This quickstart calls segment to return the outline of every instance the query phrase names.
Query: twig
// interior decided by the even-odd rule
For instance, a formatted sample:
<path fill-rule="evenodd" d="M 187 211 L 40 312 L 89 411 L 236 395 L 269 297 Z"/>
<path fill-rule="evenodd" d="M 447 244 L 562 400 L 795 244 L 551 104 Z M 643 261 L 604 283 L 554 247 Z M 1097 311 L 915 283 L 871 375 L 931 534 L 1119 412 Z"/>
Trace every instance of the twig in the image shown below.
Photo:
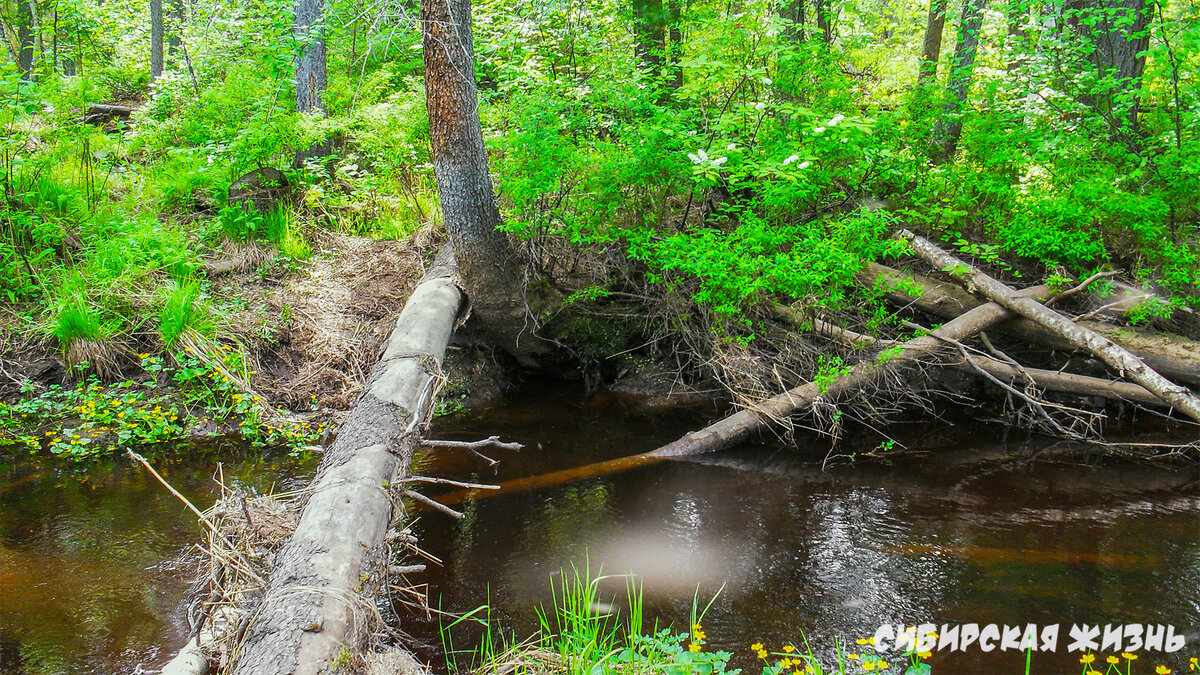
<path fill-rule="evenodd" d="M 456 449 L 477 450 L 481 448 L 490 446 L 505 450 L 511 450 L 515 451 L 524 448 L 522 444 L 515 442 L 504 442 L 500 441 L 499 436 L 492 436 L 486 439 L 471 442 L 461 441 L 422 439 L 421 445 L 427 447 L 441 449 Z"/>
<path fill-rule="evenodd" d="M 423 564 L 414 564 L 416 565 L 396 566 L 391 566 L 387 569 L 390 574 L 395 574 L 399 575 L 423 573 L 428 568 Z"/>
<path fill-rule="evenodd" d="M 1109 270 L 1111 271 L 1098 272 L 1076 286 L 1072 288 L 1052 296 L 1042 304 L 1048 307 L 1052 306 L 1058 302 L 1081 292 L 1097 280 L 1104 278 L 1110 278 L 1121 273 L 1121 270 Z"/>
<path fill-rule="evenodd" d="M 474 483 L 458 481 L 450 479 L 422 476 L 411 476 L 401 480 L 400 482 L 421 482 L 434 484 L 447 485 L 463 488 L 493 490 L 500 489 L 500 485 Z"/>
<path fill-rule="evenodd" d="M 446 515 L 459 520 L 465 516 L 461 513 L 426 496 L 411 490 L 404 490 L 403 495 L 408 497 Z"/>

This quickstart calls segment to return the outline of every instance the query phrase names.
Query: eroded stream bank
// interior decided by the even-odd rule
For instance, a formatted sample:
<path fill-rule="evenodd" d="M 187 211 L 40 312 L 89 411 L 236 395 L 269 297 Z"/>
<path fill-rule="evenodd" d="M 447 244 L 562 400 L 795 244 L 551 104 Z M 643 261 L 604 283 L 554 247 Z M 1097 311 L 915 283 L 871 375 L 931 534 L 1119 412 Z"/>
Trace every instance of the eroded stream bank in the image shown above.
<path fill-rule="evenodd" d="M 1031 460 L 1048 444 L 1014 437 L 1005 442 L 998 427 L 923 428 L 912 453 L 888 462 L 867 461 L 820 471 L 824 445 L 800 454 L 751 448 L 691 462 L 670 462 L 579 482 L 477 501 L 460 524 L 438 514 L 424 514 L 416 526 L 424 548 L 445 560 L 444 569 L 431 567 L 425 578 L 444 607 L 465 611 L 490 599 L 498 615 L 521 635 L 533 632 L 533 606 L 549 599 L 551 575 L 572 563 L 641 575 L 649 611 L 682 626 L 697 591 L 702 600 L 726 586 L 705 620 L 710 645 L 738 653 L 736 666 L 753 667 L 746 646 L 756 640 L 778 645 L 799 639 L 800 630 L 824 645 L 835 635 L 861 636 L 882 622 L 1149 623 L 1173 624 L 1200 645 L 1200 502 L 1197 467 L 1170 470 L 1114 462 L 1086 452 L 1068 459 L 1053 452 Z M 199 537 L 193 518 L 142 470 L 120 458 L 86 473 L 8 460 L 0 476 L 0 673 L 127 673 L 157 666 L 181 643 L 182 570 L 164 564 Z M 638 399 L 533 383 L 484 411 L 437 420 L 434 436 L 473 439 L 495 434 L 526 444 L 521 452 L 498 454 L 494 469 L 467 454 L 440 453 L 419 469 L 424 474 L 495 482 L 647 451 L 695 426 L 695 415 L 646 406 Z M 310 468 L 286 458 L 226 460 L 226 479 L 260 490 L 304 481 Z M 169 464 L 166 477 L 203 507 L 217 494 L 212 478 L 216 456 Z M 1018 655 L 972 653 L 967 657 L 935 656 L 940 672 L 1017 672 Z M 1078 657 L 1064 653 L 1035 662 L 1035 672 L 1064 672 Z"/>

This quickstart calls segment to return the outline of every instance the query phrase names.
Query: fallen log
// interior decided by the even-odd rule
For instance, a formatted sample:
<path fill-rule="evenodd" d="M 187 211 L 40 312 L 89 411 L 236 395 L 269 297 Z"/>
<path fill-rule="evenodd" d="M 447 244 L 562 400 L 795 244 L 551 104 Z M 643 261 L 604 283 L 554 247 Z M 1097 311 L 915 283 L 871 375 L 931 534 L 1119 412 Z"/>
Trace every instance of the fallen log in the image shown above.
<path fill-rule="evenodd" d="M 985 302 L 955 286 L 917 273 L 898 270 L 875 263 L 869 263 L 858 275 L 859 282 L 871 288 L 881 284 L 889 301 L 898 306 L 911 308 L 946 319 L 955 317 Z M 1200 344 L 1180 337 L 1165 337 L 1142 331 L 1093 321 L 1079 321 L 1077 323 L 1123 346 L 1157 372 L 1181 384 L 1200 387 Z M 1032 320 L 1018 315 L 997 324 L 996 329 L 1010 336 L 1060 350 L 1076 350 L 1075 344 L 1050 332 Z"/>
<path fill-rule="evenodd" d="M 440 374 L 440 364 L 464 298 L 451 279 L 454 272 L 453 257 L 443 253 L 411 296 L 398 319 L 385 353 L 374 368 L 366 386 L 324 458 L 313 481 L 296 530 L 279 553 L 262 599 L 250 614 L 231 668 L 235 675 L 311 675 L 335 669 L 333 664 L 360 651 L 365 617 L 374 607 L 365 597 L 387 571 L 385 536 L 401 504 L 391 488 L 404 485 L 422 424 L 428 420 L 430 400 Z"/>
<path fill-rule="evenodd" d="M 886 374 L 937 352 L 944 346 L 941 338 L 961 340 L 971 337 L 1010 316 L 1010 312 L 997 303 L 986 303 L 967 312 L 925 336 L 903 343 L 893 355 L 883 361 L 867 360 L 854 365 L 848 373 L 830 383 L 824 390 L 815 382 L 802 385 L 767 399 L 653 451 L 649 455 L 655 457 L 676 457 L 702 454 L 733 446 L 768 428 L 772 420 L 782 420 L 822 399 L 833 399 L 870 385 Z M 1037 299 L 1048 297 L 1053 290 L 1046 286 L 1039 286 L 1020 292 L 1021 297 Z"/>
<path fill-rule="evenodd" d="M 972 365 L 1010 384 L 1030 381 L 1036 386 L 1046 391 L 1083 396 L 1091 396 L 1134 403 L 1152 407 L 1170 407 L 1166 403 L 1140 385 L 1065 372 L 1013 365 L 991 357 L 975 354 L 967 355 L 967 361 L 947 366 L 959 370 L 972 371 Z M 816 332 L 853 347 L 868 345 L 881 348 L 887 348 L 902 344 L 897 341 L 878 338 L 840 327 L 815 318 L 811 322 Z M 776 317 L 789 323 L 797 324 L 804 321 L 789 308 L 777 307 L 774 313 Z"/>
<path fill-rule="evenodd" d="M 136 111 L 137 107 L 127 105 L 98 103 L 88 104 L 87 109 L 80 115 L 72 119 L 72 123 L 83 124 L 99 124 L 106 123 L 114 119 L 127 119 Z"/>
<path fill-rule="evenodd" d="M 1110 339 L 1078 324 L 1036 301 L 1017 295 L 1014 290 L 976 268 L 969 266 L 927 240 L 907 230 L 901 230 L 897 236 L 906 241 L 917 256 L 938 269 L 961 271 L 960 280 L 1011 311 L 1033 320 L 1052 333 L 1091 353 L 1107 364 L 1123 377 L 1132 380 L 1196 421 L 1200 421 L 1200 400 L 1185 388 L 1171 382 L 1148 366 L 1136 356 Z"/>

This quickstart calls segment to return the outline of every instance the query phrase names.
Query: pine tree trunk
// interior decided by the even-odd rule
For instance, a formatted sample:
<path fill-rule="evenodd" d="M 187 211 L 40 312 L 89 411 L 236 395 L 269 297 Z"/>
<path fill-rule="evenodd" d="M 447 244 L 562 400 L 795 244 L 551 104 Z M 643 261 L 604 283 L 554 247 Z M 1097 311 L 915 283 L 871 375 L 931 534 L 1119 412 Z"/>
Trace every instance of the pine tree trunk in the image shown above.
<path fill-rule="evenodd" d="M 823 42 L 827 44 L 832 44 L 832 17 L 831 0 L 816 0 L 815 5 L 817 17 L 817 25 L 821 33 Z"/>
<path fill-rule="evenodd" d="M 953 60 L 953 68 L 950 74 L 948 89 L 949 100 L 935 128 L 934 141 L 938 148 L 938 161 L 948 161 L 953 158 L 962 134 L 963 125 L 962 116 L 965 110 L 972 81 L 984 11 L 988 0 L 964 0 L 960 33 Z"/>
<path fill-rule="evenodd" d="M 497 229 L 502 223 L 489 171 L 479 115 L 469 0 L 421 0 L 427 107 L 430 121 L 431 148 L 444 222 L 457 262 L 461 284 L 471 304 L 472 313 L 489 337 L 526 367 L 535 367 L 543 350 L 543 342 L 532 333 L 536 325 L 533 310 L 527 310 L 520 261 L 505 234 Z"/>
<path fill-rule="evenodd" d="M 164 54 L 164 28 L 162 0 L 150 0 L 150 17 L 151 31 L 150 48 L 151 82 L 161 77 L 163 72 Z"/>

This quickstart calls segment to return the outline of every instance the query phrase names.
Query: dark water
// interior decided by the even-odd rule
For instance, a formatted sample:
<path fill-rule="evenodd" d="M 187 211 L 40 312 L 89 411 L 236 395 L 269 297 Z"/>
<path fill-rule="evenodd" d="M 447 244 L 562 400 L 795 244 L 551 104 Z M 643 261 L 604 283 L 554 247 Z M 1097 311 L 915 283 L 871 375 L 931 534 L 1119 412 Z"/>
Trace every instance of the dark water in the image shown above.
<path fill-rule="evenodd" d="M 1070 623 L 1163 623 L 1190 635 L 1187 649 L 1164 659 L 1144 654 L 1133 673 L 1151 673 L 1158 662 L 1188 673 L 1186 655 L 1200 655 L 1200 507 L 1197 468 L 1158 468 L 1101 460 L 1098 455 L 1039 454 L 1046 444 L 1002 437 L 1001 428 L 942 428 L 905 432 L 912 453 L 892 462 L 864 461 L 820 471 L 826 447 L 815 442 L 803 452 L 750 449 L 688 462 L 672 462 L 461 504 L 468 516 L 462 523 L 428 512 L 416 523 L 423 547 L 445 562 L 426 576 L 447 609 L 470 610 L 490 600 L 496 615 L 523 637 L 537 626 L 532 607 L 550 600 L 550 579 L 572 564 L 610 574 L 635 573 L 643 586 L 648 612 L 683 627 L 693 602 L 717 597 L 703 619 L 710 646 L 736 652 L 734 665 L 759 673 L 747 645 L 759 640 L 774 648 L 807 635 L 819 652 L 835 638 L 868 635 L 882 622 L 1064 624 L 1059 653 L 1034 655 L 1034 673 L 1079 673 L 1078 656 L 1064 651 Z M 181 618 L 189 561 L 175 562 L 200 535 L 195 519 L 145 471 L 122 458 L 82 474 L 54 463 L 0 462 L 0 674 L 133 673 L 162 665 L 182 641 Z M 496 468 L 466 453 L 444 451 L 423 460 L 425 474 L 497 482 L 647 451 L 697 425 L 695 414 L 646 409 L 640 402 L 608 394 L 588 397 L 570 388 L 531 385 L 516 396 L 472 417 L 443 418 L 435 424 L 438 437 L 474 439 L 495 434 L 527 444 L 520 453 L 495 451 Z M 214 467 L 223 458 L 226 481 L 250 489 L 286 487 L 312 470 L 287 458 L 253 458 L 227 448 L 186 461 L 157 462 L 171 482 L 203 508 L 215 498 Z M 972 652 L 934 655 L 934 673 L 1023 673 L 1022 655 Z M 602 585 L 620 609 L 624 580 L 614 577 Z"/>
<path fill-rule="evenodd" d="M 0 674 L 24 674 L 157 672 L 157 667 L 171 658 L 185 639 L 181 605 L 196 558 L 185 555 L 191 543 L 202 539 L 195 517 L 142 468 L 122 457 L 82 470 L 53 460 L 38 462 L 25 458 L 0 460 Z M 286 457 L 254 457 L 236 448 L 209 448 L 189 460 L 152 461 L 168 481 L 202 509 L 213 503 L 219 488 L 213 480 L 217 462 L 223 460 L 226 485 L 247 490 L 267 490 L 311 471 Z"/>
<path fill-rule="evenodd" d="M 871 635 L 881 623 L 1062 624 L 1057 652 L 1033 655 L 1034 673 L 1080 673 L 1079 654 L 1066 653 L 1071 624 L 1162 623 L 1190 635 L 1188 647 L 1173 655 L 1144 654 L 1133 672 L 1150 672 L 1161 662 L 1188 673 L 1187 656 L 1200 655 L 1200 501 L 1198 468 L 1157 468 L 1102 460 L 1099 455 L 1046 453 L 1046 442 L 1001 438 L 1002 429 L 978 428 L 909 431 L 912 454 L 892 462 L 866 461 L 820 470 L 827 447 L 814 442 L 807 452 L 751 449 L 693 461 L 659 464 L 572 484 L 486 498 L 469 505 L 463 523 L 427 514 L 417 528 L 424 547 L 446 562 L 430 579 L 444 606 L 464 612 L 486 602 L 523 637 L 537 628 L 531 607 L 550 601 L 550 578 L 570 566 L 637 576 L 650 611 L 685 628 L 695 597 L 702 606 L 716 596 L 703 621 L 710 646 L 735 652 L 734 665 L 759 672 L 747 646 L 760 641 L 774 648 L 808 638 L 818 650 L 831 648 L 833 639 Z M 436 429 L 446 437 L 478 438 L 497 433 L 530 446 L 519 453 L 497 453 L 498 468 L 445 452 L 429 461 L 426 473 L 501 481 L 649 450 L 696 424 L 683 416 L 656 416 L 607 394 L 584 405 L 552 388 L 529 392 L 468 419 L 442 420 Z M 1021 673 L 1025 656 L 1018 652 L 984 654 L 976 648 L 966 654 L 935 654 L 932 663 L 937 673 Z M 619 609 L 624 597 L 624 578 L 602 583 Z"/>

